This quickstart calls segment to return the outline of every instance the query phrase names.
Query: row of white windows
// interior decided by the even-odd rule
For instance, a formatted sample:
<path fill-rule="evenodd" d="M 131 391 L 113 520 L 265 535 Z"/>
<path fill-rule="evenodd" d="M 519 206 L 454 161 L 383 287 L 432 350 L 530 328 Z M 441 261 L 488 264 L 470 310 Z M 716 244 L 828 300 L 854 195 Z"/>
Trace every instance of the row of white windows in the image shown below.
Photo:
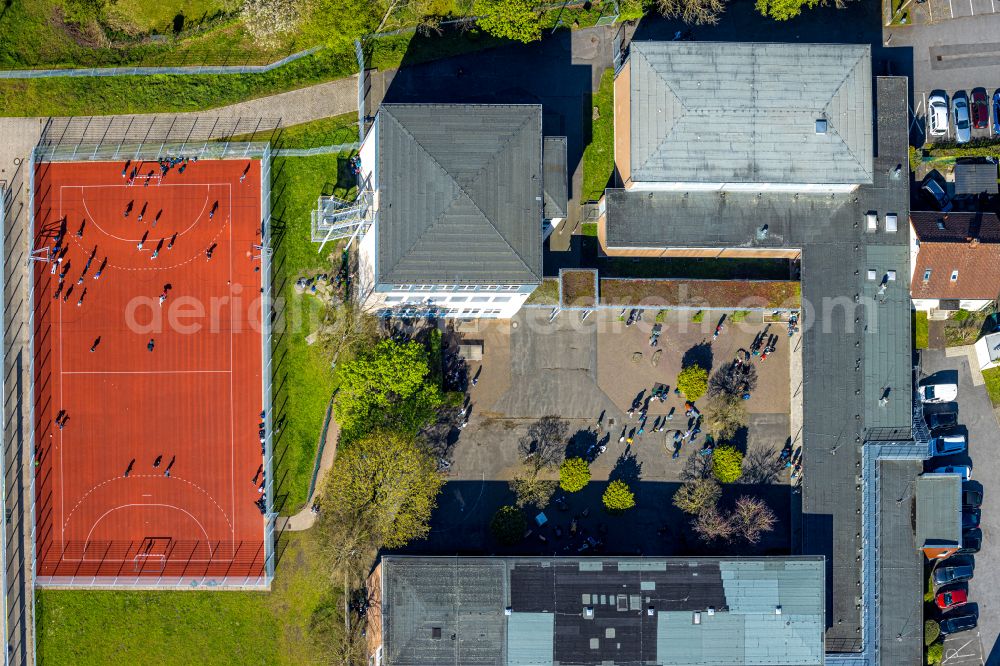
<path fill-rule="evenodd" d="M 429 304 L 434 303 L 458 303 L 462 302 L 483 303 L 491 302 L 498 303 L 503 303 L 510 302 L 512 297 L 508 296 L 498 296 L 494 297 L 484 296 L 453 296 L 449 297 L 445 296 L 430 296 L 426 297 L 422 296 L 415 296 L 405 297 L 399 296 L 388 296 L 384 299 L 386 303 L 421 303 L 425 302 Z"/>
<path fill-rule="evenodd" d="M 398 307 L 396 308 L 385 308 L 377 311 L 377 316 L 401 316 L 405 317 L 422 316 L 457 316 L 466 317 L 489 316 L 497 316 L 502 312 L 500 309 L 458 308 L 412 308 Z"/>
<path fill-rule="evenodd" d="M 517 291 L 521 285 L 417 285 L 397 284 L 393 286 L 393 291 Z"/>

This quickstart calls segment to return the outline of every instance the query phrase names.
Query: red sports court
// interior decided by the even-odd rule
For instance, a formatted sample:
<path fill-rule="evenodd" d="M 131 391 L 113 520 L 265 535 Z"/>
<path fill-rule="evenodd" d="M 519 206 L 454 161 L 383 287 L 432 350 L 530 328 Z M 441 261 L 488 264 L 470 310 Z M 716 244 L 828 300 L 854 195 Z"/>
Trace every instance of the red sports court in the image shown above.
<path fill-rule="evenodd" d="M 37 579 L 42 583 L 175 584 L 197 581 L 264 585 L 266 557 L 262 462 L 262 332 L 260 236 L 262 213 L 260 160 L 185 160 L 166 168 L 155 160 L 140 162 L 44 162 L 36 166 L 34 188 L 34 349 Z"/>

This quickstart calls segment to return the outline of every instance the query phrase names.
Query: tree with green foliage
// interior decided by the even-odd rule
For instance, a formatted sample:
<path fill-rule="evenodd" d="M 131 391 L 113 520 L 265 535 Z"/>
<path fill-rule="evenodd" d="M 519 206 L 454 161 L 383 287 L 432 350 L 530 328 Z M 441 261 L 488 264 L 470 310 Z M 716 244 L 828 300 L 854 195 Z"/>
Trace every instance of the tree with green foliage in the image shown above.
<path fill-rule="evenodd" d="M 924 625 L 924 642 L 925 646 L 929 646 L 935 642 L 940 635 L 940 627 L 938 621 L 931 619 L 926 619 Z"/>
<path fill-rule="evenodd" d="M 756 8 L 758 12 L 764 16 L 780 21 L 788 20 L 796 17 L 801 14 L 803 7 L 814 8 L 820 4 L 820 0 L 756 0 Z"/>
<path fill-rule="evenodd" d="M 339 541 L 345 535 L 350 535 L 354 543 L 353 549 L 366 545 L 376 548 L 398 548 L 429 533 L 429 522 L 442 483 L 433 454 L 424 446 L 410 437 L 380 430 L 339 447 L 337 457 L 326 483 L 321 502 L 321 526 L 327 536 Z"/>
<path fill-rule="evenodd" d="M 715 507 L 721 495 L 721 487 L 715 479 L 708 478 L 690 480 L 678 488 L 673 497 L 673 504 L 682 511 L 696 516 L 708 507 Z"/>
<path fill-rule="evenodd" d="M 683 368 L 680 372 L 677 379 L 677 387 L 685 396 L 689 401 L 694 402 L 706 393 L 708 386 L 708 371 L 699 365 L 690 365 Z"/>
<path fill-rule="evenodd" d="M 710 399 L 705 415 L 705 430 L 721 440 L 731 440 L 739 429 L 746 426 L 748 421 L 748 414 L 743 400 L 736 396 L 726 395 L 720 395 Z"/>
<path fill-rule="evenodd" d="M 478 24 L 481 29 L 493 36 L 527 43 L 541 39 L 541 17 L 538 11 L 534 0 L 487 0 L 483 6 Z"/>
<path fill-rule="evenodd" d="M 619 480 L 613 480 L 608 485 L 602 497 L 603 504 L 610 512 L 622 512 L 630 509 L 635 506 L 635 496 L 626 482 Z"/>
<path fill-rule="evenodd" d="M 736 448 L 732 446 L 721 446 L 715 448 L 712 454 L 712 470 L 716 479 L 723 483 L 732 483 L 738 480 L 742 474 L 742 468 L 743 454 Z"/>
<path fill-rule="evenodd" d="M 941 663 L 943 656 L 943 641 L 938 641 L 929 646 L 928 647 L 926 653 L 926 663 L 930 666 L 936 666 Z"/>
<path fill-rule="evenodd" d="M 591 476 L 589 465 L 583 458 L 575 457 L 565 459 L 560 466 L 560 486 L 564 491 L 571 492 L 577 492 L 581 490 L 589 483 Z"/>
<path fill-rule="evenodd" d="M 490 524 L 491 532 L 498 542 L 504 545 L 512 545 L 521 541 L 525 534 L 527 523 L 523 512 L 517 506 L 501 506 L 494 515 Z"/>
<path fill-rule="evenodd" d="M 380 342 L 372 349 L 339 366 L 340 387 L 335 400 L 335 412 L 342 439 L 348 442 L 379 428 L 389 429 L 413 436 L 434 419 L 437 409 L 443 402 L 440 388 L 433 380 L 429 365 L 427 352 L 423 345 L 412 341 L 402 344 L 388 338 Z"/>
<path fill-rule="evenodd" d="M 725 11 L 725 0 L 656 0 L 656 6 L 663 16 L 670 19 L 679 19 L 688 24 L 695 25 L 716 25 L 719 20 L 719 15 Z"/>
<path fill-rule="evenodd" d="M 538 509 L 544 509 L 548 504 L 558 485 L 556 481 L 539 477 L 539 472 L 524 466 L 508 484 L 515 495 L 515 502 L 517 506 L 522 508 L 532 506 Z"/>

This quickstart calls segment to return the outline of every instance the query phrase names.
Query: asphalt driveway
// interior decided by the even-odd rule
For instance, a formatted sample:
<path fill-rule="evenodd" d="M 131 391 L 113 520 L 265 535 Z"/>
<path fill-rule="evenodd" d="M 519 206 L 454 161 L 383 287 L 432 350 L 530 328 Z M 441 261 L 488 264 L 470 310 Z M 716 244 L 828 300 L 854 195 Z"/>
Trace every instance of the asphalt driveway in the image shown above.
<path fill-rule="evenodd" d="M 924 375 L 945 371 L 957 371 L 959 388 L 959 422 L 968 429 L 969 453 L 973 467 L 972 478 L 983 486 L 982 528 L 983 534 L 982 550 L 975 556 L 976 562 L 975 576 L 970 584 L 970 601 L 978 603 L 980 611 L 979 628 L 988 665 L 1000 666 L 1000 596 L 997 592 L 1000 587 L 1000 458 L 997 454 L 998 426 L 992 407 L 984 387 L 973 385 L 967 356 L 946 357 L 943 350 L 925 350 L 922 354 L 922 370 Z"/>

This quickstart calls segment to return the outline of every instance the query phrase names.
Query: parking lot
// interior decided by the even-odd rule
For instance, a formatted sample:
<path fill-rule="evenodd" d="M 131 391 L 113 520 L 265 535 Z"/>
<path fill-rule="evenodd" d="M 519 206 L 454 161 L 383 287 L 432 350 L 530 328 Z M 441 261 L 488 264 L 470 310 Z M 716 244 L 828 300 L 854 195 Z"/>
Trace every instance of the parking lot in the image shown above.
<path fill-rule="evenodd" d="M 884 44 L 890 47 L 911 48 L 913 68 L 911 122 L 911 141 L 915 146 L 927 141 L 949 141 L 954 139 L 954 127 L 943 137 L 929 137 L 926 126 L 927 100 L 933 91 L 941 91 L 947 94 L 951 116 L 950 103 L 955 92 L 964 90 L 968 95 L 976 86 L 985 88 L 989 98 L 1000 86 L 1000 17 L 1000 0 L 930 0 L 921 4 L 909 4 L 913 25 L 885 27 Z M 988 130 L 973 130 L 973 138 L 988 136 Z"/>
<path fill-rule="evenodd" d="M 944 135 L 938 136 L 931 135 L 928 129 L 927 140 L 931 142 L 951 142 L 957 140 L 955 116 L 953 103 L 956 97 L 964 97 L 971 108 L 972 102 L 972 94 L 974 89 L 968 90 L 938 90 L 921 92 L 920 97 L 916 102 L 915 112 L 919 117 L 926 118 L 928 114 L 930 98 L 936 94 L 944 97 L 947 110 L 947 125 Z M 987 116 L 985 127 L 970 126 L 971 141 L 993 137 L 993 124 L 995 117 L 993 110 L 993 94 L 1000 91 L 985 89 Z"/>
<path fill-rule="evenodd" d="M 995 650 L 1000 630 L 1000 596 L 996 592 L 1000 587 L 1000 547 L 996 544 L 1000 533 L 1000 460 L 996 453 L 997 431 L 998 427 L 993 408 L 983 386 L 974 385 L 966 356 L 947 357 L 943 350 L 923 350 L 921 370 L 925 376 L 937 373 L 957 372 L 959 390 L 958 401 L 958 422 L 968 431 L 969 455 L 930 460 L 926 466 L 931 469 L 943 464 L 972 464 L 972 480 L 982 486 L 983 498 L 981 527 L 983 534 L 982 549 L 975 556 L 975 575 L 970 584 L 970 603 L 977 603 L 980 615 L 978 629 L 986 655 Z M 960 664 L 976 646 L 967 641 L 974 638 L 975 632 L 964 632 L 952 636 L 946 645 L 946 657 L 950 654 L 952 658 L 943 663 Z M 1000 658 L 998 651 L 987 664 L 995 664 Z"/>

